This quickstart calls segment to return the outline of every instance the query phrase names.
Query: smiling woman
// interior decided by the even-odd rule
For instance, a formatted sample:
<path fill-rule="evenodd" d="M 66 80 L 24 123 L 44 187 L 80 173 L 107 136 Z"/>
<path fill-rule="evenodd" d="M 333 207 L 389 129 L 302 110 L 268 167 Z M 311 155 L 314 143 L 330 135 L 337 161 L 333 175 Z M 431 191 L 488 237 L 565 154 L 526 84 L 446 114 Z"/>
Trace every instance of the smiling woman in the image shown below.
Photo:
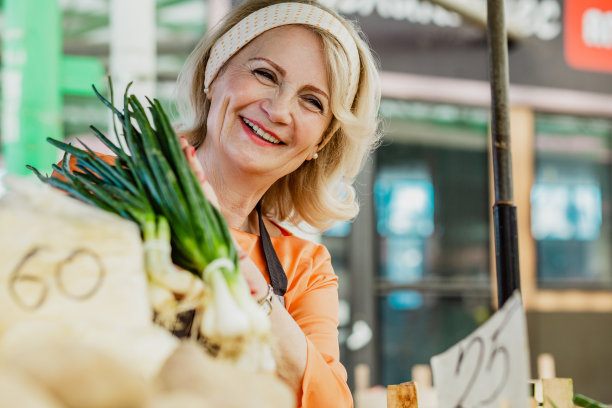
<path fill-rule="evenodd" d="M 191 55 L 181 74 L 179 92 L 189 93 L 189 105 L 185 116 L 193 119 L 183 131 L 183 144 L 208 196 L 217 202 L 245 256 L 240 268 L 249 283 L 254 297 L 271 310 L 270 315 L 278 349 L 277 357 L 280 376 L 294 388 L 302 407 L 353 406 L 346 382 L 346 372 L 339 361 L 337 322 L 338 307 L 337 278 L 332 269 L 328 252 L 324 247 L 295 237 L 276 223 L 283 222 L 295 225 L 304 222 L 322 229 L 336 221 L 354 218 L 358 210 L 352 183 L 363 161 L 377 142 L 377 114 L 380 96 L 376 65 L 367 46 L 354 26 L 312 0 L 286 1 L 255 0 L 246 2 L 234 10 L 212 31 L 203 38 Z M 277 296 L 268 296 L 269 288 Z"/>
<path fill-rule="evenodd" d="M 323 139 L 324 131 L 328 128 L 332 117 L 327 96 L 329 92 L 325 60 L 318 35 L 310 30 L 298 25 L 286 25 L 266 31 L 233 57 L 211 85 L 206 97 L 211 101 L 207 126 L 207 136 L 198 152 L 209 180 L 213 180 L 231 172 L 240 172 L 240 181 L 250 186 L 259 185 L 262 189 L 260 196 L 279 179 L 294 171 L 321 150 L 329 139 Z"/>

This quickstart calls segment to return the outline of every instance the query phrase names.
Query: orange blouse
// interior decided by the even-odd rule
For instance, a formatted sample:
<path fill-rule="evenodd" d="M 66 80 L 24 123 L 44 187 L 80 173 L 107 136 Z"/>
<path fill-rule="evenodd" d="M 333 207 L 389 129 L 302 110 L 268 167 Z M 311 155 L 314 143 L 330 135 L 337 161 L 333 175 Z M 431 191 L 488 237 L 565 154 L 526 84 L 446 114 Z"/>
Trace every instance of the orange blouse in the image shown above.
<path fill-rule="evenodd" d="M 332 269 L 330 255 L 324 246 L 290 235 L 270 238 L 288 279 L 288 285 L 285 297 L 285 306 L 287 310 L 305 334 L 307 343 L 307 361 L 303 379 L 301 395 L 298 395 L 299 407 L 308 408 L 321 408 L 328 407 L 341 408 L 353 406 L 351 393 L 347 385 L 347 374 L 339 359 L 338 328 L 338 292 L 337 277 Z M 269 281 L 266 265 L 258 236 L 232 229 L 233 236 Z"/>

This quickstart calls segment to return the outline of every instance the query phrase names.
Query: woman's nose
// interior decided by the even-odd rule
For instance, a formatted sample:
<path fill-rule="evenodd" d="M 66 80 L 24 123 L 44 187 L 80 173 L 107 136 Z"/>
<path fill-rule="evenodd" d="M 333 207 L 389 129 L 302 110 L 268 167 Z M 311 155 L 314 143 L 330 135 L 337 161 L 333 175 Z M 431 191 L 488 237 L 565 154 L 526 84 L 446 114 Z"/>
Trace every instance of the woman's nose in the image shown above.
<path fill-rule="evenodd" d="M 291 107 L 292 101 L 290 96 L 284 93 L 280 92 L 263 101 L 262 107 L 272 122 L 287 124 L 291 121 Z"/>

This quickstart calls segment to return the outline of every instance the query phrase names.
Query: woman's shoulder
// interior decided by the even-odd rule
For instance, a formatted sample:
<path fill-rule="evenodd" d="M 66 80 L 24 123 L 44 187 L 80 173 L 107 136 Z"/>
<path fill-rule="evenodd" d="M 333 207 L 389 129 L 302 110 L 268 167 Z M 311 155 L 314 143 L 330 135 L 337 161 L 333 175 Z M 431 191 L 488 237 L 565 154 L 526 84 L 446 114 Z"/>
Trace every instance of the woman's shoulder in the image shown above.
<path fill-rule="evenodd" d="M 278 251 L 290 254 L 293 258 L 298 258 L 302 260 L 309 259 L 316 263 L 329 260 L 330 256 L 327 249 L 317 238 L 317 236 L 297 234 L 289 232 L 289 235 L 272 237 L 272 241 L 275 248 Z"/>
<path fill-rule="evenodd" d="M 115 162 L 116 156 L 95 152 L 95 154 L 107 163 L 114 166 Z M 68 163 L 69 168 L 72 173 L 79 171 L 77 165 L 77 159 L 74 155 L 70 155 Z M 53 169 L 52 177 L 62 180 L 65 178 L 54 170 Z M 63 160 L 56 164 L 62 166 Z"/>
<path fill-rule="evenodd" d="M 307 291 L 315 287 L 337 284 L 337 277 L 334 271 L 331 260 L 331 256 L 324 244 L 308 238 L 293 235 L 288 237 L 272 238 L 274 246 L 290 282 L 290 286 L 299 293 Z"/>
<path fill-rule="evenodd" d="M 307 234 L 296 233 L 287 227 L 276 221 L 265 217 L 266 229 L 277 252 L 296 252 L 313 253 L 323 251 L 327 251 L 323 244 L 318 242 L 317 237 L 313 235 Z M 230 228 L 235 238 L 242 244 L 255 244 L 259 242 L 260 238 L 259 234 L 254 234 L 236 229 Z"/>
<path fill-rule="evenodd" d="M 94 152 L 96 156 L 100 158 L 106 162 L 106 163 L 114 165 L 115 164 L 115 160 L 118 156 L 98 152 Z M 73 169 L 76 165 L 77 158 L 73 155 L 71 155 L 69 161 L 69 163 L 72 169 Z"/>

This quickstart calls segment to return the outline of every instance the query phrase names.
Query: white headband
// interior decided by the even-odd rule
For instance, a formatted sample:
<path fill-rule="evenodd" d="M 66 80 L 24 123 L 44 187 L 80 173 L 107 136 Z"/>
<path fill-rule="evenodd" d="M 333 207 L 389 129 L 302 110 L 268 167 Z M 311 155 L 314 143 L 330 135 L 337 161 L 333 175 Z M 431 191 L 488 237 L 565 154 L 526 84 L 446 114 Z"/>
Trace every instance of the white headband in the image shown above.
<path fill-rule="evenodd" d="M 349 60 L 349 80 L 346 95 L 351 102 L 356 92 L 360 69 L 359 56 L 356 44 L 346 27 L 335 17 L 329 13 L 315 6 L 301 3 L 279 3 L 257 10 L 243 19 L 217 40 L 211 50 L 205 72 L 205 88 L 206 92 L 223 64 L 250 41 L 267 30 L 280 26 L 292 24 L 301 24 L 310 25 L 325 30 L 334 36 L 342 46 Z"/>

